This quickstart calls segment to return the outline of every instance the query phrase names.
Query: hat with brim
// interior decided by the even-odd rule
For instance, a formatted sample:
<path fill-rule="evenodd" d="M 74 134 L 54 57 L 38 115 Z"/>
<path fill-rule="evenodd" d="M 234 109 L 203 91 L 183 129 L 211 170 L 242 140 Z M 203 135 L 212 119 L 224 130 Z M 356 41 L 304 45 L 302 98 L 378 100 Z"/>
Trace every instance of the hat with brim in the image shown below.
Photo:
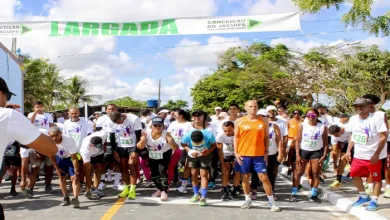
<path fill-rule="evenodd" d="M 168 112 L 169 114 L 169 110 L 165 109 L 163 109 L 159 111 L 158 114 L 163 113 L 167 114 Z"/>
<path fill-rule="evenodd" d="M 194 110 L 192 113 L 192 115 L 199 114 L 204 115 L 204 112 L 201 110 Z"/>
<path fill-rule="evenodd" d="M 271 105 L 272 106 L 267 106 L 266 108 L 266 112 L 273 111 L 271 110 L 277 111 L 277 108 L 276 107 Z"/>
<path fill-rule="evenodd" d="M 7 84 L 4 79 L 0 77 L 0 91 L 3 91 L 8 93 L 12 95 L 13 96 L 17 96 L 12 92 L 10 91 L 7 85 Z"/>
<path fill-rule="evenodd" d="M 164 119 L 160 117 L 154 117 L 152 120 L 152 125 L 164 125 Z"/>

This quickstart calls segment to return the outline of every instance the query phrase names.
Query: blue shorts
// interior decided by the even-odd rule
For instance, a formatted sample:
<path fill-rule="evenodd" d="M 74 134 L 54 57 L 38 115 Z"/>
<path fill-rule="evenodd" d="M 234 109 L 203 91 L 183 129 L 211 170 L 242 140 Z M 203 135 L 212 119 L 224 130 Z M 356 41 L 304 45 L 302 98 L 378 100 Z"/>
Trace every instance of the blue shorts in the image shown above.
<path fill-rule="evenodd" d="M 242 173 L 241 168 L 241 167 L 237 161 L 235 161 L 234 164 L 234 172 Z"/>
<path fill-rule="evenodd" d="M 256 157 L 250 156 L 243 156 L 242 159 L 243 157 L 241 168 L 241 173 L 244 174 L 249 174 L 253 171 L 257 173 L 267 173 L 267 168 L 266 163 L 263 156 L 254 156 Z"/>
<path fill-rule="evenodd" d="M 73 163 L 71 158 L 60 158 L 56 156 L 56 160 L 57 164 L 59 167 L 63 172 L 61 172 L 61 176 L 65 176 L 68 172 L 70 176 L 74 176 L 75 175 Z"/>

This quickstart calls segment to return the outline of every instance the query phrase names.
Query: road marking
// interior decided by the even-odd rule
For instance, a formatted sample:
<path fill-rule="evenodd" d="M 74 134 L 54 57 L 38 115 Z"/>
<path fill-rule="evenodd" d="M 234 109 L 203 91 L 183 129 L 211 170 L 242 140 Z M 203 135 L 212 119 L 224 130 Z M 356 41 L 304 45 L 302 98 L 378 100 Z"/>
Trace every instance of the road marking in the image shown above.
<path fill-rule="evenodd" d="M 126 198 L 119 198 L 110 208 L 104 215 L 100 220 L 111 220 L 112 218 L 118 211 L 124 203 L 124 202 Z"/>

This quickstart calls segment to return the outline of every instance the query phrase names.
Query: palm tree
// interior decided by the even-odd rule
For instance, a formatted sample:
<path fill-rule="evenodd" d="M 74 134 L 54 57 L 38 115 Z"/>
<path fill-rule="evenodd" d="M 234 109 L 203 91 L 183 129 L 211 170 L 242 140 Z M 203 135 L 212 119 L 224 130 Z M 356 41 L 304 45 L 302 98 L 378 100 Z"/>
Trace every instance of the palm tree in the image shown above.
<path fill-rule="evenodd" d="M 97 100 L 101 99 L 101 95 L 87 95 L 87 90 L 88 84 L 87 80 L 84 79 L 78 76 L 74 76 L 66 80 L 66 84 L 64 88 L 66 96 L 67 103 L 66 103 L 69 107 L 72 106 L 76 107 L 80 104 L 88 103 L 88 104 L 97 102 Z"/>

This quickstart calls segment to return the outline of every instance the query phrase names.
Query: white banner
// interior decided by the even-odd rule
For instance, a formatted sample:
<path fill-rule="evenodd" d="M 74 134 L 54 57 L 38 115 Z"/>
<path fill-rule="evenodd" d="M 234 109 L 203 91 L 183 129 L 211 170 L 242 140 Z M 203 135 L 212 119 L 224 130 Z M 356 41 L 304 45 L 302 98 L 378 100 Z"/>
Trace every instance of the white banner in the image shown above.
<path fill-rule="evenodd" d="M 188 35 L 205 34 L 228 33 L 251 32 L 288 31 L 300 30 L 299 13 L 295 13 L 278 14 L 243 16 L 213 17 L 195 18 L 187 18 L 169 19 L 152 21 L 130 22 L 84 22 L 62 21 L 0 22 L 0 38 L 10 38 L 36 36 L 47 37 L 104 36 L 140 36 L 163 35 Z"/>

